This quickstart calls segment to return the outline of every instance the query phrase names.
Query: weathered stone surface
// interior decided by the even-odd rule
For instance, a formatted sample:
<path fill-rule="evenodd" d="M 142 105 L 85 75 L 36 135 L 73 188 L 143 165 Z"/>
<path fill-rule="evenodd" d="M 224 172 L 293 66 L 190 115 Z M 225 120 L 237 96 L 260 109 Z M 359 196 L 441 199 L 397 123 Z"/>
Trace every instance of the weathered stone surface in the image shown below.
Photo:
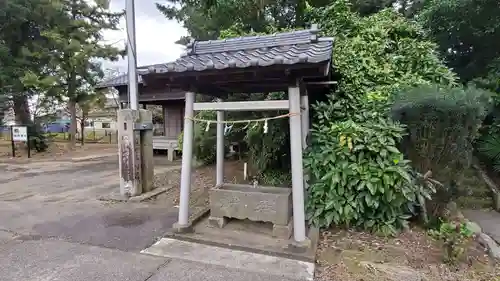
<path fill-rule="evenodd" d="M 372 271 L 380 272 L 379 273 L 384 275 L 385 279 L 382 280 L 395 281 L 402 281 L 400 280 L 409 281 L 423 281 L 426 279 L 419 272 L 409 267 L 392 264 L 380 264 L 368 262 L 362 262 L 361 264 Z"/>
<path fill-rule="evenodd" d="M 291 237 L 293 230 L 293 224 L 291 219 L 290 222 L 289 221 L 288 225 L 282 225 L 274 224 L 273 227 L 272 236 L 275 237 L 279 238 L 288 239 Z"/>
<path fill-rule="evenodd" d="M 312 243 L 311 239 L 307 238 L 305 240 L 300 242 L 292 240 L 288 245 L 287 250 L 294 253 L 304 253 L 311 247 Z"/>
<path fill-rule="evenodd" d="M 218 218 L 220 217 L 209 217 L 209 222 L 211 226 L 222 228 L 227 224 L 228 220 L 226 217 Z"/>
<path fill-rule="evenodd" d="M 494 207 L 496 211 L 500 212 L 500 192 L 494 192 L 493 195 L 494 203 Z"/>
<path fill-rule="evenodd" d="M 221 218 L 226 217 L 240 219 L 248 219 L 254 221 L 258 221 L 269 222 L 280 225 L 287 225 L 292 214 L 292 201 L 290 188 L 256 188 L 245 185 L 230 185 L 226 184 L 219 188 L 214 188 L 210 190 L 210 200 L 211 216 Z"/>
<path fill-rule="evenodd" d="M 154 157 L 153 148 L 153 130 L 143 130 L 140 134 L 140 145 L 142 162 L 141 165 L 141 176 L 142 192 L 148 192 L 152 191 L 155 187 L 153 183 L 154 179 L 154 162 L 153 155 Z M 145 124 L 152 123 L 152 111 L 144 109 L 139 109 L 140 122 Z"/>
<path fill-rule="evenodd" d="M 478 237 L 478 241 L 485 247 L 486 247 L 490 256 L 495 259 L 500 259 L 500 248 L 498 245 L 491 237 L 484 233 L 480 233 Z"/>

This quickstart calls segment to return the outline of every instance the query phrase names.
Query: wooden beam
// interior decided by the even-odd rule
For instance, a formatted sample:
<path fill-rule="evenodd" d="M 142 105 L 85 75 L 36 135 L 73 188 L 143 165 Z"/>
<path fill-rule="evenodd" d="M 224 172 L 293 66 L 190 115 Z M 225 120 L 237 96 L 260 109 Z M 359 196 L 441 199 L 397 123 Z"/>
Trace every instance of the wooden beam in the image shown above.
<path fill-rule="evenodd" d="M 289 109 L 289 100 L 269 100 L 267 101 L 250 101 L 228 102 L 223 102 L 201 103 L 194 103 L 194 111 L 210 110 L 233 111 L 260 111 L 281 110 L 285 110 Z"/>
<path fill-rule="evenodd" d="M 303 82 L 304 84 L 309 85 L 331 85 L 338 84 L 338 82 L 336 81 L 318 81 L 316 82 L 313 81 L 309 82 Z"/>

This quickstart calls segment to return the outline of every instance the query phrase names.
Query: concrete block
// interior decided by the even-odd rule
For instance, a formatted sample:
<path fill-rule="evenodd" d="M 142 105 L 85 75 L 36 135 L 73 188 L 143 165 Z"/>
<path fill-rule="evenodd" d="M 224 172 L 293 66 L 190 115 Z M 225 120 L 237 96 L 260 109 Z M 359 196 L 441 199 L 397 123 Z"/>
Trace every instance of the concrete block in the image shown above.
<path fill-rule="evenodd" d="M 314 262 L 307 262 L 291 259 L 224 248 L 190 242 L 168 238 L 163 238 L 150 247 L 140 252 L 141 253 L 163 257 L 175 260 L 185 260 L 194 262 L 198 264 L 207 264 L 219 266 L 229 269 L 234 272 L 245 271 L 243 272 L 262 273 L 273 275 L 268 280 L 291 280 L 311 281 L 314 280 L 315 265 Z M 214 280 L 244 280 L 240 276 L 228 278 L 218 276 Z M 203 274 L 192 280 L 210 280 Z M 189 279 L 162 279 L 160 280 L 191 280 Z M 249 280 L 262 280 L 260 279 L 250 278 Z"/>
<path fill-rule="evenodd" d="M 288 225 L 292 212 L 292 197 L 290 188 L 264 187 L 255 188 L 249 185 L 224 184 L 223 186 L 214 188 L 209 191 L 211 216 L 221 218 L 223 217 L 241 219 L 248 219 L 254 221 L 270 222 L 279 225 Z"/>
<path fill-rule="evenodd" d="M 209 223 L 210 225 L 215 227 L 222 228 L 228 223 L 228 218 L 224 217 L 211 217 L 213 216 L 209 217 Z"/>
<path fill-rule="evenodd" d="M 287 225 L 283 225 L 273 224 L 272 236 L 278 238 L 285 239 L 289 239 L 291 236 L 293 232 L 293 222 L 291 219 Z"/>

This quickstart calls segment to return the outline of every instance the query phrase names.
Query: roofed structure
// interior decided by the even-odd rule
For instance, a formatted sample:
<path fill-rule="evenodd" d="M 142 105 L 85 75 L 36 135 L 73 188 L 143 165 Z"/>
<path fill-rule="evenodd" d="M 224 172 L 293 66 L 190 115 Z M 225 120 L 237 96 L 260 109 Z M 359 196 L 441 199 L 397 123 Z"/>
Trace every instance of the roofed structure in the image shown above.
<path fill-rule="evenodd" d="M 319 38 L 317 26 L 313 25 L 311 29 L 268 35 L 191 43 L 185 55 L 173 62 L 154 65 L 147 68 L 147 73 L 142 73 L 143 84 L 149 87 L 167 86 L 186 91 L 185 100 L 181 178 L 179 202 L 179 220 L 173 227 L 179 232 L 185 232 L 191 229 L 189 218 L 189 209 L 193 152 L 194 124 L 194 111 L 212 110 L 217 112 L 217 120 L 207 120 L 207 129 L 211 122 L 216 123 L 216 182 L 211 195 L 232 189 L 224 181 L 224 161 L 225 155 L 224 134 L 227 123 L 236 123 L 224 120 L 225 111 L 269 111 L 288 110 L 290 130 L 290 160 L 292 182 L 293 220 L 287 213 L 280 223 L 273 222 L 273 230 L 283 229 L 283 239 L 289 239 L 293 229 L 293 247 L 304 249 L 311 246 L 306 231 L 304 201 L 304 177 L 302 153 L 306 147 L 310 124 L 309 115 L 308 83 L 329 85 L 333 38 Z M 245 193 L 260 193 L 259 188 L 249 185 L 239 185 L 235 189 L 239 195 L 232 194 L 231 200 L 237 196 L 242 196 L 259 202 L 245 204 L 244 210 L 239 206 L 233 209 L 229 205 L 237 205 L 243 202 L 238 199 L 226 204 L 226 195 L 210 196 L 211 213 L 209 219 L 220 228 L 224 227 L 228 218 L 259 220 L 263 219 L 269 222 L 269 218 L 263 218 L 260 207 L 253 207 L 263 203 L 253 195 L 246 197 Z M 264 93 L 279 91 L 288 92 L 288 99 L 276 100 L 268 100 L 224 101 L 224 97 L 233 93 Z M 218 97 L 216 102 L 195 102 L 194 92 Z M 290 210 L 290 206 L 266 204 L 272 214 Z M 264 119 L 264 135 L 267 131 L 267 119 Z M 265 190 L 262 199 L 270 195 Z M 224 210 L 216 210 L 218 206 L 223 206 Z"/>
<path fill-rule="evenodd" d="M 294 80 L 299 77 L 305 80 L 324 80 L 328 78 L 333 46 L 333 38 L 321 38 L 318 34 L 319 30 L 314 25 L 311 29 L 268 35 L 235 38 L 231 39 L 193 42 L 188 45 L 188 50 L 185 55 L 173 62 L 149 66 L 142 74 L 143 83 L 147 85 L 167 85 L 171 87 L 206 94 L 218 96 L 234 92 L 259 92 L 282 91 L 287 90 L 290 80 Z"/>
<path fill-rule="evenodd" d="M 112 87 L 127 86 L 128 84 L 128 78 L 127 73 L 124 73 L 108 79 L 99 83 L 94 87 L 98 89 Z M 140 67 L 137 69 L 138 75 L 138 84 L 141 85 L 143 84 L 141 74 L 146 74 L 147 72 L 147 68 L 150 66 L 142 66 L 144 67 Z"/>

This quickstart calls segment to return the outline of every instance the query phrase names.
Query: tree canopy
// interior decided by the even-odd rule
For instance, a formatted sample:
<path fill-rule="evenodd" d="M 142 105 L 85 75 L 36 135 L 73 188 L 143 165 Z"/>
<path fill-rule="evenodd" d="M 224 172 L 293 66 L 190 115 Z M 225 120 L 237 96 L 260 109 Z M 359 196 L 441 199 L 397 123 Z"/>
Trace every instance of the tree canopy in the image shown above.
<path fill-rule="evenodd" d="M 448 64 L 460 77 L 465 83 L 475 78 L 487 76 L 493 72 L 499 71 L 495 62 L 500 58 L 500 6 L 497 0 L 428 0 L 426 6 L 420 13 L 417 18 L 429 30 L 429 34 L 434 41 L 438 44 L 440 52 L 442 53 Z"/>
<path fill-rule="evenodd" d="M 103 74 L 99 59 L 116 59 L 123 52 L 114 46 L 103 44 L 102 31 L 108 29 L 115 29 L 123 13 L 114 13 L 108 10 L 107 1 L 100 1 L 92 2 L 81 0 L 36 0 L 32 1 L 20 0 L 13 0 L 0 2 L 0 63 L 1 67 L 0 72 L 0 97 L 3 109 L 13 105 L 18 123 L 30 125 L 32 121 L 29 105 L 29 100 L 35 95 L 43 95 L 45 99 L 49 97 L 56 101 L 64 103 L 68 102 L 72 116 L 71 132 L 73 143 L 76 129 L 75 110 L 77 104 L 92 99 L 86 96 L 95 94 L 93 87 Z"/>

